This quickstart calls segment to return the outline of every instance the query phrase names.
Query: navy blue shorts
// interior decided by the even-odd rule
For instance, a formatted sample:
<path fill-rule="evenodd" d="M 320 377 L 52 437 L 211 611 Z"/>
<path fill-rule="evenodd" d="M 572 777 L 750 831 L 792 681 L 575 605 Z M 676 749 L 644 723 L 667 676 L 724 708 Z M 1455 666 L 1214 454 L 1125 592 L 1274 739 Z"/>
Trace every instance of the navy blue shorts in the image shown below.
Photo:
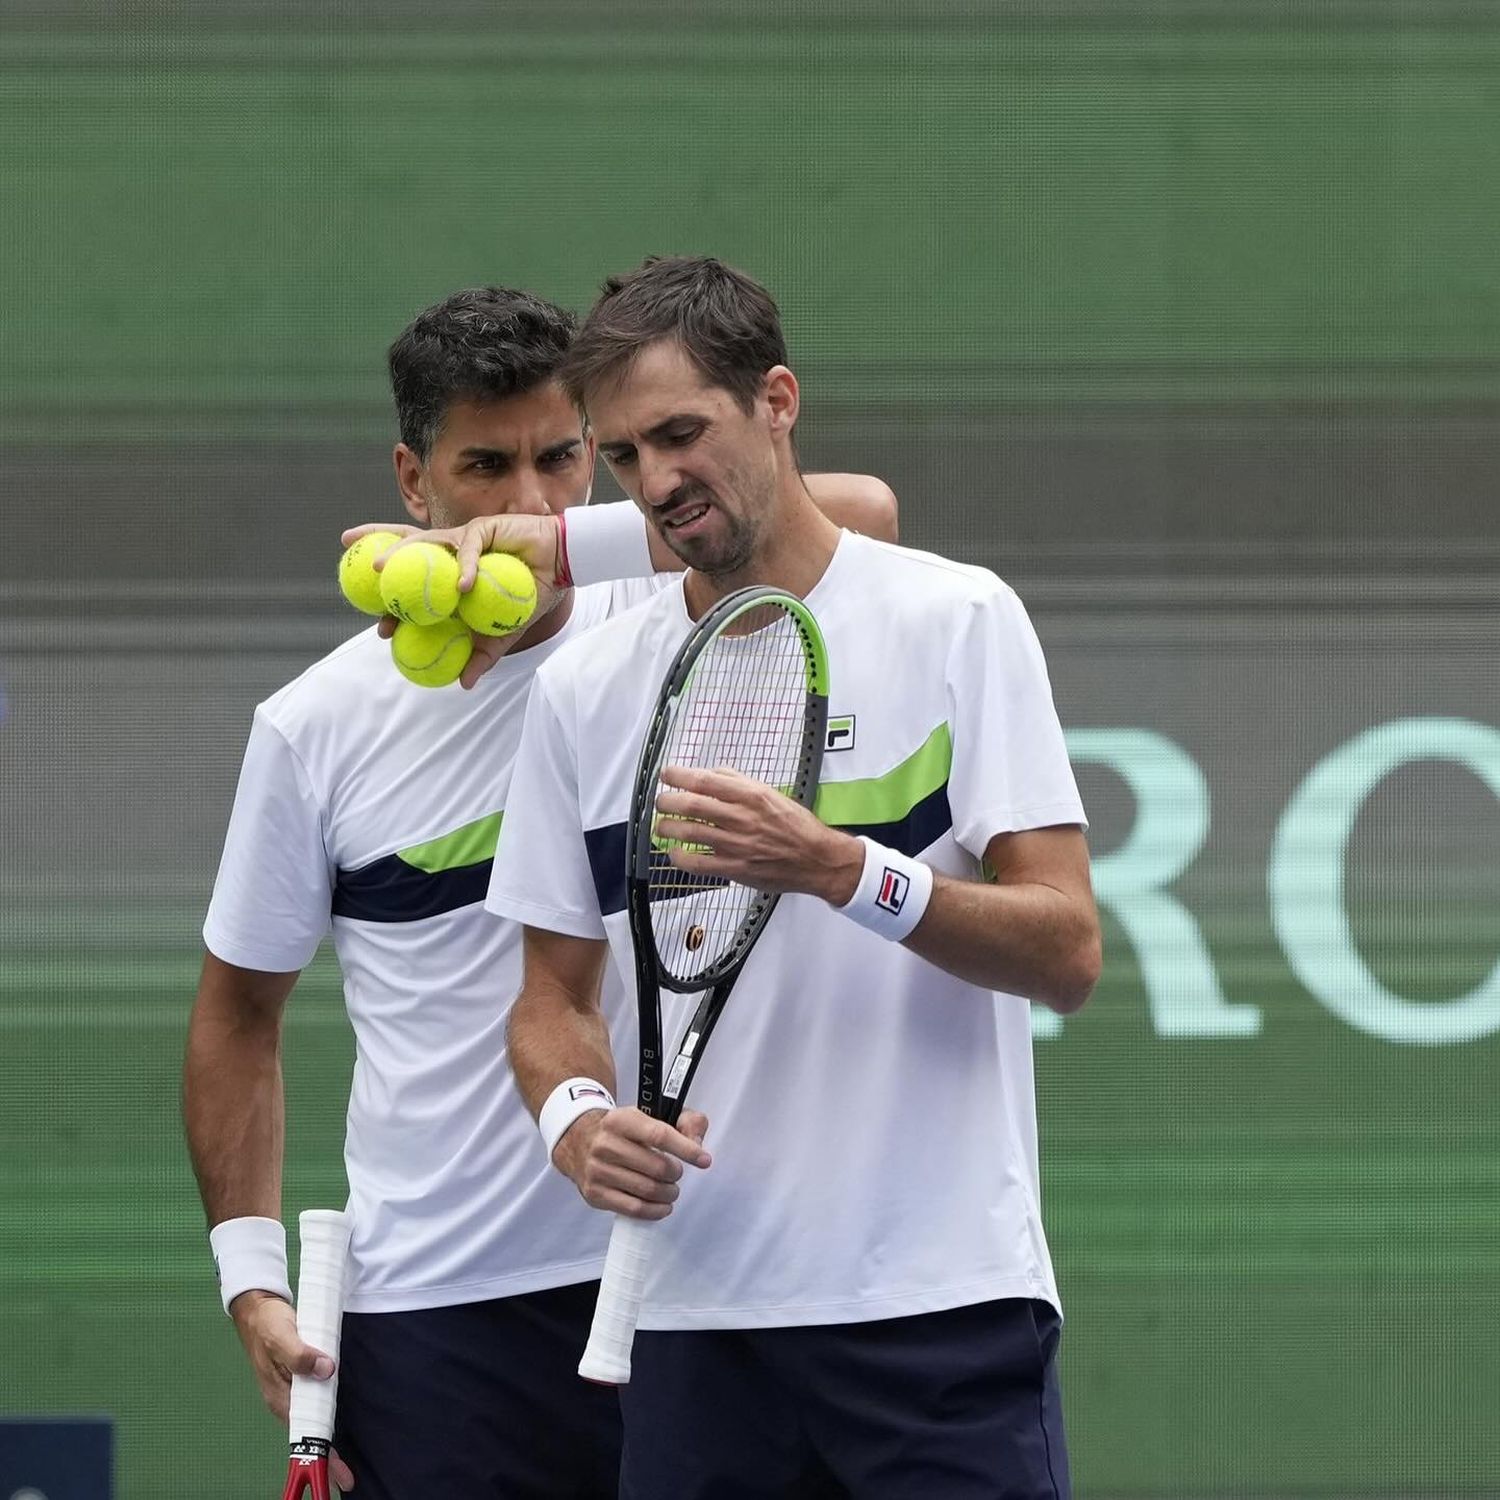
<path fill-rule="evenodd" d="M 930 1314 L 856 1324 L 735 1331 L 641 1332 L 635 1340 L 631 1383 L 621 1391 L 625 1430 L 620 1500 L 1028 1500 L 1066 1500 L 1071 1495 L 1056 1370 L 1060 1317 L 1043 1301 L 1003 1300 Z"/>
<path fill-rule="evenodd" d="M 575 1373 L 597 1300 L 596 1282 L 479 1303 L 409 1312 L 346 1314 L 343 1321 L 335 1445 L 355 1475 L 357 1500 L 615 1500 L 618 1482 L 620 1419 L 615 1390 L 589 1385 Z"/>

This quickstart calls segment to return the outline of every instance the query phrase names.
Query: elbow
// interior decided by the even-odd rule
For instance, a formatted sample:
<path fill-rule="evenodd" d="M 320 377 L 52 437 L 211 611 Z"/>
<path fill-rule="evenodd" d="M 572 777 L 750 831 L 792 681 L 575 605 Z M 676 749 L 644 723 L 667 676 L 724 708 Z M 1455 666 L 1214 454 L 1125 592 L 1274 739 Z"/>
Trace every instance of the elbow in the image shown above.
<path fill-rule="evenodd" d="M 1051 994 L 1043 999 L 1049 1008 L 1061 1015 L 1071 1015 L 1081 1010 L 1094 991 L 1102 972 L 1102 939 L 1097 925 L 1093 925 L 1089 931 L 1081 936 L 1064 956 L 1058 966 Z"/>
<path fill-rule="evenodd" d="M 869 503 L 871 511 L 871 535 L 890 543 L 899 542 L 899 505 L 896 494 L 888 484 L 878 479 L 872 479 Z"/>

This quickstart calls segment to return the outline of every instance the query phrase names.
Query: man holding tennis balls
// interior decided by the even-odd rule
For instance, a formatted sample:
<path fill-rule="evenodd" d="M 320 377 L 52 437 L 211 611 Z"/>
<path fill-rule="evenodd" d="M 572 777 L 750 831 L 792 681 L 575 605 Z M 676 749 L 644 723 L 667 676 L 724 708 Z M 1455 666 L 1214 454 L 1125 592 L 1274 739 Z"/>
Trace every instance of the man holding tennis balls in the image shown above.
<path fill-rule="evenodd" d="M 358 1046 L 344 1152 L 355 1224 L 340 1358 L 335 1481 L 365 1497 L 462 1496 L 465 1500 L 603 1499 L 616 1491 L 619 1447 L 618 1404 L 612 1392 L 583 1388 L 573 1372 L 593 1306 L 608 1228 L 550 1168 L 505 1063 L 505 1003 L 520 987 L 520 929 L 482 907 L 501 821 L 511 814 L 507 787 L 536 667 L 564 644 L 661 585 L 647 576 L 672 559 L 630 505 L 579 508 L 589 499 L 595 450 L 555 371 L 575 330 L 567 312 L 524 292 L 484 287 L 455 294 L 423 313 L 399 337 L 389 353 L 400 438 L 394 453 L 397 484 L 414 525 L 357 528 L 340 583 L 360 609 L 403 612 L 357 634 L 257 708 L 204 933 L 206 948 L 184 1064 L 184 1118 L 219 1272 L 221 1301 L 236 1323 L 266 1403 L 284 1419 L 291 1372 L 327 1378 L 333 1367 L 296 1335 L 282 1222 L 281 1016 L 301 970 L 330 934 L 344 976 L 344 997 Z M 813 481 L 821 499 L 849 525 L 893 535 L 895 498 L 877 480 L 832 475 Z M 513 517 L 500 550 L 520 551 L 539 576 L 515 560 L 415 542 L 373 564 L 405 537 L 459 538 L 447 529 L 482 516 Z M 506 636 L 477 635 L 461 677 L 473 691 L 452 684 L 452 656 L 408 656 L 393 667 L 387 635 L 400 653 L 402 632 L 440 632 L 467 650 L 469 632 L 521 625 Z M 570 548 L 560 554 L 563 517 L 577 515 Z"/>
<path fill-rule="evenodd" d="M 624 1409 L 623 1500 L 856 1497 L 860 1500 L 1058 1500 L 1070 1493 L 1055 1363 L 1061 1315 L 1040 1214 L 1028 1001 L 1069 1013 L 1084 1004 L 1100 972 L 1100 942 L 1079 803 L 1039 647 L 1019 601 L 992 573 L 838 531 L 806 500 L 791 443 L 800 403 L 772 298 L 757 283 L 713 260 L 669 258 L 608 281 L 562 366 L 614 473 L 690 571 L 646 604 L 559 651 L 537 671 L 487 904 L 525 927 L 524 982 L 509 1028 L 509 1061 L 560 1168 L 593 1206 L 658 1223 Z M 666 1058 L 698 1065 L 692 1100 L 702 1115 L 676 1129 L 633 1108 L 606 1108 L 618 1071 L 598 993 L 607 970 L 634 971 L 622 867 L 636 758 L 659 685 L 696 620 L 721 596 L 757 583 L 803 598 L 827 641 L 829 709 L 851 732 L 824 755 L 817 815 L 766 783 L 725 771 L 664 769 L 654 829 L 677 869 L 782 894 L 702 1055 L 675 1045 L 697 996 L 663 995 Z"/>

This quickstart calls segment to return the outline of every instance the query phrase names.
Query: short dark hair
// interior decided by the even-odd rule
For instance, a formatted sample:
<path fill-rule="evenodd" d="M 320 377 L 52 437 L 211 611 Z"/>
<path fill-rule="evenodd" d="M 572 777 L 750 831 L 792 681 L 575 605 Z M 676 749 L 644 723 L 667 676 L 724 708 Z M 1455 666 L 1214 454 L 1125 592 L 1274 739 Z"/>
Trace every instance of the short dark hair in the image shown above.
<path fill-rule="evenodd" d="M 604 380 L 622 378 L 644 348 L 661 339 L 674 338 L 709 383 L 727 390 L 743 411 L 751 410 L 768 370 L 787 361 L 778 307 L 768 291 L 752 278 L 712 257 L 650 257 L 636 270 L 608 279 L 561 364 L 560 377 L 575 401 L 585 407 L 588 391 Z"/>
<path fill-rule="evenodd" d="M 496 400 L 525 393 L 557 377 L 559 364 L 577 330 L 575 315 L 528 292 L 495 287 L 477 287 L 456 292 L 419 314 L 389 348 L 388 362 L 401 440 L 424 461 L 429 457 L 449 407 L 458 400 Z"/>

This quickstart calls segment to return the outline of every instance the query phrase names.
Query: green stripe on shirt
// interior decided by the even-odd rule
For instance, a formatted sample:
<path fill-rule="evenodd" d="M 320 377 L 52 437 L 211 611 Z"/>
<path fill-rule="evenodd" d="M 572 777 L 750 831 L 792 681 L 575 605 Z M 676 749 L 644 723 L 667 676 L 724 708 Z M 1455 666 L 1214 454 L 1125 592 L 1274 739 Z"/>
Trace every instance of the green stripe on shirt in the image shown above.
<path fill-rule="evenodd" d="M 504 812 L 495 812 L 433 840 L 397 852 L 403 863 L 430 874 L 476 864 L 494 857 Z"/>
<path fill-rule="evenodd" d="M 952 761 L 952 742 L 948 724 L 940 723 L 917 750 L 891 770 L 878 777 L 842 782 L 825 782 L 820 786 L 815 811 L 824 823 L 834 827 L 844 827 L 891 823 L 902 819 L 925 798 L 942 788 L 948 782 Z"/>

